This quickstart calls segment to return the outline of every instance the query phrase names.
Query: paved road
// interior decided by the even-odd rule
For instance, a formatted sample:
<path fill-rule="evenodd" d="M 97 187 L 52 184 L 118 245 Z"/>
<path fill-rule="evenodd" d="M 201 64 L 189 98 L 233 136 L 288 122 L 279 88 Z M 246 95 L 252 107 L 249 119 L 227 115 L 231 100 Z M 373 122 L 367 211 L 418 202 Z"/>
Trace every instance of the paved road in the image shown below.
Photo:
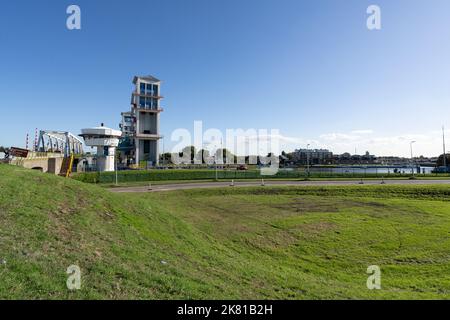
<path fill-rule="evenodd" d="M 197 183 L 184 183 L 178 184 L 156 185 L 152 186 L 151 189 L 147 186 L 125 187 L 113 188 L 109 189 L 114 192 L 154 192 L 169 191 L 190 189 L 213 188 L 221 188 L 230 187 L 230 182 L 201 182 Z M 360 181 L 351 180 L 349 181 L 271 181 L 269 180 L 264 182 L 265 186 L 338 186 L 359 185 Z M 384 182 L 388 185 L 422 185 L 441 184 L 450 185 L 450 180 L 387 180 Z M 258 181 L 241 181 L 233 183 L 235 187 L 241 187 L 260 186 L 263 184 Z M 381 180 L 365 180 L 363 185 L 381 185 Z"/>

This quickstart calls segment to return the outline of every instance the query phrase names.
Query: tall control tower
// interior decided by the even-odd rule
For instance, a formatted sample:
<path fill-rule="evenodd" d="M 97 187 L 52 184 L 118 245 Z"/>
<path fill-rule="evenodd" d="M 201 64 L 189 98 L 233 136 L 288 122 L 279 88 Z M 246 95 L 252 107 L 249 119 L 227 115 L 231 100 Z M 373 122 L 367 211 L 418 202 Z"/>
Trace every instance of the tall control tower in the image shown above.
<path fill-rule="evenodd" d="M 161 138 L 159 120 L 160 122 L 160 114 L 163 110 L 160 105 L 160 101 L 163 97 L 160 94 L 160 87 L 161 81 L 152 76 L 134 76 L 133 83 L 135 87 L 131 97 L 131 111 L 122 113 L 122 122 L 120 126 L 123 133 L 123 139 L 126 143 L 123 156 L 126 158 L 127 163 L 132 163 L 138 165 L 144 163 L 148 166 L 154 166 L 159 164 L 159 151 L 158 142 Z"/>

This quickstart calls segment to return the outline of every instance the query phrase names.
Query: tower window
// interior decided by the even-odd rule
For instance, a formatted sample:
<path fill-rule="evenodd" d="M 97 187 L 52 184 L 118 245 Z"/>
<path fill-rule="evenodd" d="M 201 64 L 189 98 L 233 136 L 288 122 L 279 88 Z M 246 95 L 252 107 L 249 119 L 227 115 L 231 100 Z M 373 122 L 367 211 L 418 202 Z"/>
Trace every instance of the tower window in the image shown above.
<path fill-rule="evenodd" d="M 144 142 L 144 154 L 146 154 L 150 153 L 150 141 L 146 140 Z"/>

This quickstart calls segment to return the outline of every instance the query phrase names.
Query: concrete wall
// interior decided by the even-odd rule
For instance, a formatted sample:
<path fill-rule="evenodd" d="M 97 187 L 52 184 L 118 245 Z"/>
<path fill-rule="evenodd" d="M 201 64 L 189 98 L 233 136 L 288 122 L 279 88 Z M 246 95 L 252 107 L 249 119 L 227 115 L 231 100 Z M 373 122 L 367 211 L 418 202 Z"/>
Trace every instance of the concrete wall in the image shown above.
<path fill-rule="evenodd" d="M 137 150 L 139 158 L 139 161 L 151 161 L 153 165 L 157 165 L 158 163 L 158 156 L 157 158 L 158 150 L 158 141 L 156 140 L 152 140 L 138 139 L 138 146 Z M 144 144 L 145 144 L 147 140 L 149 145 L 148 153 L 143 152 L 145 151 Z"/>
<path fill-rule="evenodd" d="M 17 159 L 11 160 L 10 164 L 21 166 L 28 169 L 35 169 L 47 173 L 55 174 L 59 174 L 61 170 L 62 163 L 64 158 L 62 156 L 57 158 L 47 158 L 25 159 Z"/>
<path fill-rule="evenodd" d="M 59 174 L 61 171 L 62 164 L 63 162 L 63 158 L 49 158 L 48 161 L 48 168 L 47 172 L 50 173 L 55 174 Z"/>
<path fill-rule="evenodd" d="M 140 112 L 138 120 L 138 131 L 136 131 L 140 134 L 158 134 L 159 131 L 157 118 L 159 114 Z"/>

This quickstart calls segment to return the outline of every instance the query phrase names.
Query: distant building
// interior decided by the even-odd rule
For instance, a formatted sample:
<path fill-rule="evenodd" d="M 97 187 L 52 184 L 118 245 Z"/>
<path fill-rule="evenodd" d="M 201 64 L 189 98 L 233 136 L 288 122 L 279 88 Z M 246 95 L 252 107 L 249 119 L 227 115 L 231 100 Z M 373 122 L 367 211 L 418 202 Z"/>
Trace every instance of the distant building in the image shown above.
<path fill-rule="evenodd" d="M 399 157 L 393 156 L 380 156 L 382 157 L 377 157 L 376 162 L 377 164 L 386 165 L 404 165 L 410 163 L 410 159 L 408 158 Z"/>
<path fill-rule="evenodd" d="M 368 151 L 363 155 L 352 155 L 349 153 L 344 153 L 340 155 L 335 155 L 334 158 L 334 163 L 338 165 L 347 165 L 368 164 L 375 164 L 375 163 L 377 159 L 374 155 L 371 155 Z"/>
<path fill-rule="evenodd" d="M 120 125 L 120 128 L 124 136 L 130 136 L 134 134 L 135 130 L 135 126 L 136 118 L 134 117 L 132 112 L 123 112 L 121 113 L 122 119 L 122 121 Z"/>
<path fill-rule="evenodd" d="M 150 166 L 159 164 L 159 153 L 158 142 L 161 137 L 159 124 L 160 118 L 160 114 L 163 110 L 160 105 L 161 96 L 160 95 L 160 81 L 152 76 L 137 76 L 132 80 L 135 87 L 131 97 L 131 111 L 122 113 L 122 120 L 120 127 L 122 131 L 123 137 L 119 147 L 121 154 L 121 161 L 126 163 L 139 165 L 143 162 Z"/>
<path fill-rule="evenodd" d="M 293 159 L 296 163 L 301 165 L 305 165 L 309 162 L 310 165 L 316 165 L 320 164 L 324 165 L 333 163 L 333 153 L 326 149 L 296 149 L 293 154 Z"/>

